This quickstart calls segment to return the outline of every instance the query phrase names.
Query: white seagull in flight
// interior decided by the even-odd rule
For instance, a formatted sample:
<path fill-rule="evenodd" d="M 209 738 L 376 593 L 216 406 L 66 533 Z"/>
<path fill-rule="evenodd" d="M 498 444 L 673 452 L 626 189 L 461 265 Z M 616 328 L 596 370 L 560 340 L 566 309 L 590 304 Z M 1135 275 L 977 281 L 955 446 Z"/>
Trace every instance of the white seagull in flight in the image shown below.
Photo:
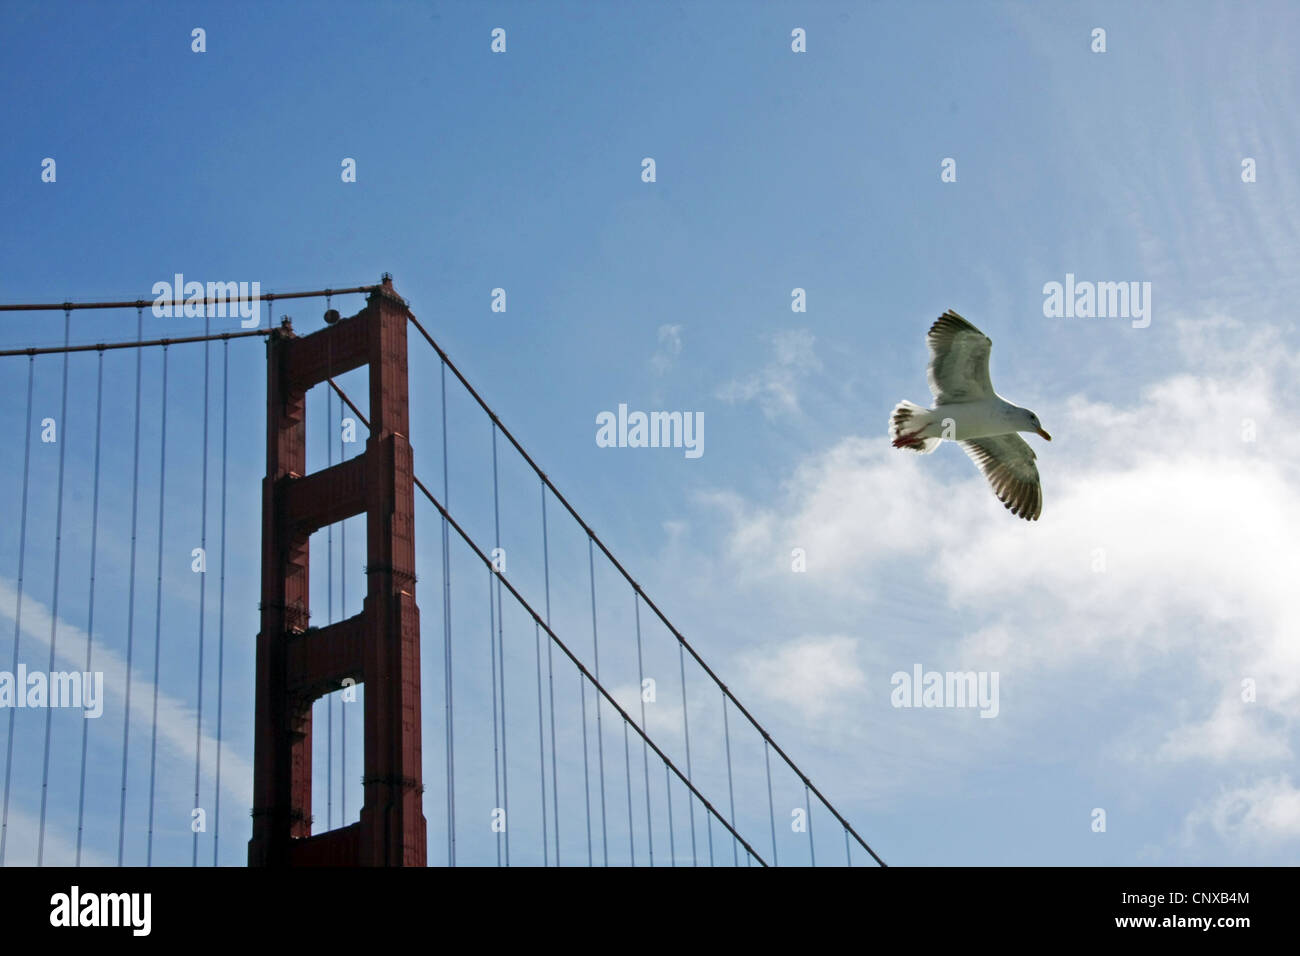
<path fill-rule="evenodd" d="M 1042 491 L 1033 449 L 1016 433 L 1032 431 L 1048 441 L 1052 440 L 1033 411 L 1007 402 L 994 392 L 989 375 L 990 338 L 951 309 L 936 320 L 926 336 L 931 355 L 927 375 L 935 407 L 929 410 L 904 399 L 891 413 L 889 431 L 894 447 L 930 454 L 944 439 L 956 440 L 984 474 L 998 498 L 1015 516 L 1036 521 L 1042 512 Z"/>

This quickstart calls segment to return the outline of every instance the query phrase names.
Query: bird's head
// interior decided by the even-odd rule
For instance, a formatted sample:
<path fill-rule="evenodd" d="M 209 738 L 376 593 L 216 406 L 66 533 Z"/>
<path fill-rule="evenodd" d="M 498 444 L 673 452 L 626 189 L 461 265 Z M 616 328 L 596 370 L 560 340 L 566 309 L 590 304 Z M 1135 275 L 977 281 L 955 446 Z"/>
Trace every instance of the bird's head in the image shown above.
<path fill-rule="evenodd" d="M 1038 417 L 1035 413 L 1030 410 L 1022 408 L 1020 410 L 1022 420 L 1020 425 L 1017 430 L 1034 432 L 1047 441 L 1051 441 L 1051 436 L 1042 427 Z"/>

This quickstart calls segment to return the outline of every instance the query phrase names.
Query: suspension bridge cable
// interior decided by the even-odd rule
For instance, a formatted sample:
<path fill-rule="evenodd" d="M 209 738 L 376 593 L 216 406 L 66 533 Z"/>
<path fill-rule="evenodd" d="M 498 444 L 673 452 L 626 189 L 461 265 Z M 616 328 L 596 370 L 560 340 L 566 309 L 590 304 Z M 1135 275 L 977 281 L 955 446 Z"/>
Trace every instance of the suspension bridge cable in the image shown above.
<path fill-rule="evenodd" d="M 633 868 L 636 864 L 631 783 L 630 758 L 630 747 L 626 723 L 624 725 L 625 765 L 627 792 L 627 801 L 629 830 L 630 864 Z"/>
<path fill-rule="evenodd" d="M 550 716 L 552 774 L 552 801 L 554 812 L 555 849 L 557 866 L 560 865 L 558 784 L 555 719 L 552 644 L 547 641 L 547 656 Z M 546 623 L 549 627 L 551 619 L 549 576 L 549 544 L 546 505 L 546 486 L 544 481 L 541 485 L 541 502 L 543 537 Z"/>
<path fill-rule="evenodd" d="M 608 844 L 606 818 L 605 772 L 603 756 L 603 737 L 600 698 L 596 697 L 596 714 L 601 806 L 601 822 L 604 865 L 608 868 Z M 589 567 L 591 594 L 594 662 L 596 679 L 599 680 L 599 655 L 594 577 L 594 552 L 591 538 L 589 536 Z"/>
<path fill-rule="evenodd" d="M 206 606 L 207 554 L 207 502 L 208 480 L 210 365 L 210 343 L 204 342 L 204 353 L 203 438 L 201 492 L 201 536 L 200 546 L 203 564 L 200 579 L 196 717 L 194 795 L 193 807 L 199 809 L 203 706 Z M 192 837 L 192 866 L 196 867 L 198 858 L 199 830 L 194 830 Z M 210 320 L 205 317 L 205 336 L 210 330 Z"/>
<path fill-rule="evenodd" d="M 159 517 L 154 659 L 152 720 L 153 724 L 150 755 L 150 788 L 146 866 L 150 866 L 152 858 L 153 830 L 156 788 L 157 722 L 160 668 L 163 556 L 165 551 L 164 538 L 165 491 L 168 360 L 168 349 L 164 346 L 163 355 L 160 456 Z"/>
<path fill-rule="evenodd" d="M 500 761 L 499 756 L 497 682 L 496 668 L 497 662 L 495 643 L 495 619 L 492 569 L 488 568 L 488 592 L 490 655 L 491 667 L 493 752 L 494 762 L 494 808 L 501 809 Z M 496 843 L 497 867 L 502 866 L 502 830 L 496 830 Z"/>
<path fill-rule="evenodd" d="M 543 699 L 540 630 L 535 623 L 535 651 L 537 682 L 537 699 L 539 755 L 539 771 L 541 799 L 544 866 L 549 866 L 549 842 L 547 812 L 546 774 L 544 737 L 545 723 L 543 713 Z"/>
<path fill-rule="evenodd" d="M 722 699 L 724 723 L 724 733 L 730 812 L 732 821 L 736 819 L 731 755 L 731 748 L 726 696 L 722 694 Z M 733 865 L 738 866 L 737 848 L 733 840 Z"/>
<path fill-rule="evenodd" d="M 850 867 L 853 865 L 852 862 L 851 849 L 847 830 L 844 831 L 846 854 L 846 865 Z"/>
<path fill-rule="evenodd" d="M 172 307 L 203 306 L 206 313 L 208 305 L 237 306 L 241 304 L 265 301 L 268 305 L 268 315 L 274 301 L 278 299 L 292 299 L 314 297 L 328 297 L 334 294 L 370 293 L 380 290 L 382 285 L 366 285 L 339 289 L 330 289 L 296 292 L 262 293 L 257 297 L 221 297 L 164 302 L 160 299 L 140 299 L 124 301 L 75 303 L 71 302 L 34 304 L 0 304 L 0 312 L 11 311 L 41 311 L 91 309 L 120 309 L 134 307 L 142 311 L 146 305 L 163 308 Z"/>
<path fill-rule="evenodd" d="M 684 649 L 689 653 L 701 668 L 722 690 L 748 722 L 769 742 L 775 752 L 871 856 L 881 866 L 887 865 L 812 783 L 810 779 L 771 737 L 767 731 L 729 689 L 636 581 L 568 501 L 486 402 L 408 308 L 408 320 L 439 356 L 445 367 L 450 369 L 473 399 L 494 422 L 524 460 L 533 470 L 620 574 L 628 581 Z"/>
<path fill-rule="evenodd" d="M 91 551 L 90 560 L 86 659 L 85 674 L 91 674 L 94 627 L 96 566 L 98 527 L 101 447 L 102 435 L 103 363 L 103 352 L 98 355 L 97 370 L 95 445 L 93 472 Z M 79 784 L 78 819 L 75 865 L 80 867 L 83 837 L 86 769 L 87 761 L 89 721 L 83 720 L 83 728 Z"/>
<path fill-rule="evenodd" d="M 124 342 L 42 347 L 32 347 L 0 351 L 0 357 L 26 355 L 31 356 L 47 354 L 63 354 L 79 352 L 116 350 L 129 348 L 158 347 L 221 340 L 225 341 L 253 336 L 267 336 L 273 331 L 266 328 L 248 331 L 219 333 L 197 336 L 163 338 L 146 341 L 130 341 Z"/>
<path fill-rule="evenodd" d="M 14 619 L 13 662 L 11 666 L 11 673 L 17 674 L 21 629 L 22 605 L 24 582 L 25 548 L 29 483 L 30 447 L 31 438 L 34 370 L 34 357 L 29 362 L 27 390 L 27 404 L 20 528 L 18 568 L 16 588 L 16 605 Z M 7 736 L 3 808 L 3 818 L 0 822 L 0 866 L 4 865 L 7 837 L 13 750 L 15 709 L 10 707 Z"/>
<path fill-rule="evenodd" d="M 682 690 L 682 709 L 686 758 L 687 774 L 688 778 L 692 777 L 687 694 L 684 666 L 684 657 L 681 644 L 679 644 L 679 667 Z M 690 815 L 690 826 L 693 866 L 698 866 L 698 856 L 693 802 L 688 800 L 688 807 Z"/>
<path fill-rule="evenodd" d="M 582 687 L 585 713 L 585 682 L 590 681 L 599 701 L 602 697 L 614 710 L 625 723 L 629 723 L 656 755 L 703 805 L 709 813 L 709 819 L 716 817 L 728 832 L 763 866 L 767 865 L 760 855 L 710 803 L 691 781 L 689 771 L 685 775 L 668 756 L 632 719 L 609 692 L 563 641 L 509 580 L 504 572 L 494 572 L 501 584 L 512 596 L 519 605 L 574 664 L 584 682 Z M 494 563 L 478 546 L 473 539 L 451 515 L 447 509 L 418 477 L 412 475 L 413 484 L 436 508 L 446 524 L 457 533 L 479 560 L 491 571 Z M 333 380 L 328 380 L 330 385 L 341 399 L 369 429 L 369 423 L 356 405 Z M 683 665 L 683 701 L 685 701 L 684 664 Z M 591 865 L 591 844 L 589 839 L 589 865 Z M 506 429 L 497 422 L 504 434 Z M 584 745 L 584 758 L 587 749 Z"/>
<path fill-rule="evenodd" d="M 444 516 L 442 530 L 442 543 L 445 703 L 447 781 L 448 865 L 455 867 L 455 800 L 453 666 L 451 620 L 450 545 L 448 524 Z M 448 437 L 447 428 L 446 368 L 445 363 L 440 366 L 444 500 L 449 501 Z M 339 391 L 340 398 L 352 405 Z"/>
<path fill-rule="evenodd" d="M 605 687 L 597 680 L 576 655 L 542 619 L 540 615 L 508 578 L 503 571 L 496 576 L 516 602 L 545 632 L 549 638 L 572 662 L 584 681 L 591 683 L 596 694 L 618 713 L 619 717 L 642 737 L 664 764 L 685 784 L 688 789 L 707 809 L 711 818 L 716 817 L 724 828 L 764 867 L 768 864 L 704 796 L 658 745 L 645 734 Z M 413 483 L 434 506 L 480 562 L 490 569 L 493 562 L 477 545 L 469 534 L 418 478 L 413 478 Z"/>
<path fill-rule="evenodd" d="M 508 771 L 507 727 L 503 619 L 500 585 L 498 581 L 494 585 L 496 592 L 496 652 L 499 658 L 501 732 L 502 808 L 507 824 L 503 829 L 506 867 L 510 866 L 509 839 Z M 504 553 L 501 549 L 498 476 L 497 461 L 496 424 L 493 422 L 492 439 L 493 465 L 493 490 L 495 546 L 504 563 Z"/>
<path fill-rule="evenodd" d="M 63 521 L 63 499 L 67 429 L 67 390 L 69 357 L 65 352 L 62 370 L 62 376 L 60 416 L 56 428 L 62 431 L 62 436 L 56 433 L 59 449 L 56 507 L 56 526 L 53 575 L 53 592 L 50 631 L 50 648 L 48 672 L 54 674 L 60 590 L 61 552 L 61 537 Z M 42 866 L 48 794 L 49 761 L 52 726 L 53 707 L 47 707 L 46 713 L 40 811 L 38 835 L 37 866 Z M 65 347 L 70 341 L 70 310 L 65 310 Z"/>
<path fill-rule="evenodd" d="M 642 730 L 646 728 L 645 694 L 641 631 L 639 612 L 640 598 L 634 591 L 634 612 L 635 616 L 638 670 L 638 679 Z M 648 763 L 648 749 L 643 745 L 643 764 L 646 800 L 646 812 L 648 847 L 650 866 L 654 867 L 653 836 L 651 806 L 651 796 Z"/>
<path fill-rule="evenodd" d="M 675 841 L 671 793 L 671 778 L 665 765 L 666 796 L 666 800 L 668 819 L 668 827 L 670 850 L 670 865 L 676 868 Z"/>
<path fill-rule="evenodd" d="M 122 774 L 120 793 L 119 830 L 117 865 L 123 866 L 128 773 L 129 733 L 131 713 L 132 665 L 133 660 L 137 533 L 141 416 L 141 389 L 143 352 L 137 349 L 134 441 L 132 489 L 130 565 L 128 594 L 127 651 L 125 669 L 125 687 Z M 143 342 L 143 304 L 137 308 L 138 339 Z"/>
<path fill-rule="evenodd" d="M 769 809 L 773 854 L 773 866 L 779 866 L 779 861 L 776 837 L 775 816 L 771 780 L 770 748 L 766 739 L 764 745 L 765 764 L 769 802 Z"/>
<path fill-rule="evenodd" d="M 709 855 L 709 863 L 710 867 L 716 866 L 716 862 L 714 852 L 714 846 L 711 827 L 712 823 L 712 819 L 706 817 L 706 829 L 708 841 Z"/>
<path fill-rule="evenodd" d="M 216 737 L 216 759 L 214 795 L 213 867 L 218 866 L 221 777 L 224 659 L 227 504 L 227 462 L 228 418 L 228 367 L 229 345 L 227 341 L 223 345 L 222 447 L 221 486 L 221 540 L 218 651 L 218 671 Z"/>
<path fill-rule="evenodd" d="M 589 867 L 594 865 L 592 833 L 589 767 L 589 752 L 585 698 L 585 681 L 579 673 L 579 682 L 581 709 L 584 777 L 584 795 L 585 799 L 588 859 Z"/>
<path fill-rule="evenodd" d="M 815 845 L 813 837 L 812 824 L 811 803 L 809 799 L 808 787 L 805 784 L 806 825 L 809 838 L 810 857 L 812 866 L 816 867 L 815 852 Z"/>

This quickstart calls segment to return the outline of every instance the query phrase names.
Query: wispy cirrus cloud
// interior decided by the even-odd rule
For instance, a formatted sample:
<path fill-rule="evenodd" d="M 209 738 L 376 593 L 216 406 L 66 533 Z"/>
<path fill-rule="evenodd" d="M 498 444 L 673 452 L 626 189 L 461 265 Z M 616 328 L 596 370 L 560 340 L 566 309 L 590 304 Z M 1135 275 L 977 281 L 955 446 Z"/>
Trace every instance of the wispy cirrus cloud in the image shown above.
<path fill-rule="evenodd" d="M 803 329 L 791 329 L 775 333 L 769 339 L 771 358 L 760 371 L 726 382 L 716 392 L 717 398 L 732 404 L 757 402 L 765 415 L 770 419 L 782 414 L 796 414 L 800 411 L 799 389 L 806 376 L 822 367 L 814 349 L 815 339 L 811 332 Z"/>
<path fill-rule="evenodd" d="M 843 707 L 853 694 L 863 689 L 867 678 L 858 664 L 859 639 L 840 634 L 822 637 L 804 636 L 770 649 L 741 655 L 739 662 L 749 685 L 765 688 L 765 696 L 795 708 L 808 720 L 818 720 Z"/>
<path fill-rule="evenodd" d="M 665 324 L 659 326 L 657 333 L 658 339 L 658 348 L 650 360 L 651 369 L 658 375 L 666 374 L 675 363 L 682 350 L 682 342 L 681 333 L 684 327 L 680 324 Z"/>
<path fill-rule="evenodd" d="M 173 759 L 183 761 L 192 770 L 195 751 L 197 714 L 190 704 L 160 689 L 157 700 L 157 724 L 159 741 Z M 94 646 L 91 668 L 104 674 L 104 691 L 119 703 L 111 709 L 106 702 L 102 720 L 120 716 L 128 681 L 125 661 L 100 639 Z M 21 628 L 24 646 L 30 648 L 43 667 L 49 655 L 51 628 L 50 607 L 28 594 L 23 594 Z M 253 777 L 251 765 L 225 741 L 221 746 L 222 791 L 239 806 L 246 805 L 252 795 Z M 85 630 L 59 618 L 55 655 L 56 666 L 67 671 L 79 671 L 85 668 L 87 636 Z M 153 725 L 153 685 L 137 662 L 130 678 L 132 722 Z M 0 576 L 0 619 L 13 623 L 17 603 L 17 592 L 12 581 Z M 218 741 L 205 732 L 201 738 L 202 772 L 210 780 L 215 778 Z"/>
<path fill-rule="evenodd" d="M 1193 839 L 1200 830 L 1208 828 L 1225 841 L 1243 842 L 1257 846 L 1266 845 L 1277 840 L 1300 840 L 1300 788 L 1295 787 L 1287 774 L 1262 779 L 1253 784 L 1228 789 L 1195 807 L 1186 817 L 1186 830 L 1189 839 Z"/>

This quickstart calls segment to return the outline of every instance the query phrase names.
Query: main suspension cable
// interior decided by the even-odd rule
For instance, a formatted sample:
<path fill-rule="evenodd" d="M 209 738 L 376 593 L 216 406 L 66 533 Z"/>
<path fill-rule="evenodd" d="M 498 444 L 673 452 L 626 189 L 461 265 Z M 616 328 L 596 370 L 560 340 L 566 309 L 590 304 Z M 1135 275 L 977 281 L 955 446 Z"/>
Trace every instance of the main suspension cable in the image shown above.
<path fill-rule="evenodd" d="M 317 297 L 328 297 L 335 294 L 368 293 L 381 289 L 382 285 L 367 285 L 347 288 L 295 292 L 263 293 L 256 297 L 242 296 L 164 301 L 160 298 L 104 302 L 69 302 L 33 304 L 0 304 L 0 312 L 17 311 L 39 311 L 95 309 L 122 309 L 134 307 L 141 310 L 146 306 L 157 308 L 170 308 L 192 306 L 203 306 L 206 313 L 208 306 L 236 306 L 246 303 L 267 302 L 269 307 L 275 300 Z"/>
<path fill-rule="evenodd" d="M 273 330 L 267 329 L 256 329 L 247 331 L 218 333 L 198 336 L 170 337 L 146 341 L 141 340 L 124 342 L 77 345 L 69 345 L 45 347 L 33 347 L 5 350 L 0 350 L 0 357 L 25 355 L 30 356 L 49 354 L 61 354 L 91 351 L 105 351 L 132 348 L 155 347 L 167 347 L 172 345 L 235 339 L 256 336 L 269 336 Z"/>

